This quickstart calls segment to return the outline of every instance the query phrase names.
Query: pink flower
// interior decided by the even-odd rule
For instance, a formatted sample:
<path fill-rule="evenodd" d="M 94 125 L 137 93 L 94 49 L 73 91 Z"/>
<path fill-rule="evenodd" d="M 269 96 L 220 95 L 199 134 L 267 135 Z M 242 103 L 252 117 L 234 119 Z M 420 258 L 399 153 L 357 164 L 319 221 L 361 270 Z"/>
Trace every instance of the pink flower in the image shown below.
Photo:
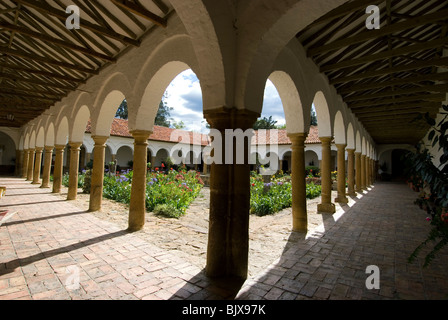
<path fill-rule="evenodd" d="M 427 221 L 431 221 L 431 218 L 427 217 L 426 220 Z"/>

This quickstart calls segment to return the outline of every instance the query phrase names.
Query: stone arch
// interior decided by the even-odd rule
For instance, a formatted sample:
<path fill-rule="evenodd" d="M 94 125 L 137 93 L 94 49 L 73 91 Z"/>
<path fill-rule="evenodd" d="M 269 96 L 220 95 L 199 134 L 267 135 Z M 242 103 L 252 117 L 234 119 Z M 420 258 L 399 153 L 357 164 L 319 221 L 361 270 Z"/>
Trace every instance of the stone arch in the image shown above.
<path fill-rule="evenodd" d="M 318 121 L 319 133 L 319 137 L 331 137 L 333 134 L 331 117 L 327 99 L 322 91 L 317 91 L 314 97 L 313 101 L 316 111 Z M 310 110 L 311 112 L 311 107 Z"/>
<path fill-rule="evenodd" d="M 116 72 L 105 81 L 96 97 L 92 114 L 92 135 L 109 136 L 112 123 L 118 108 L 124 99 L 128 100 L 131 96 L 131 86 L 127 77 L 121 73 Z"/>
<path fill-rule="evenodd" d="M 314 166 L 319 167 L 319 157 L 317 153 L 313 150 L 305 150 L 305 166 Z"/>
<path fill-rule="evenodd" d="M 221 1 L 214 1 L 213 5 L 207 6 L 203 0 L 193 0 L 189 1 L 179 0 L 172 0 L 171 3 L 190 37 L 184 37 L 188 40 L 188 44 L 197 59 L 201 74 L 196 73 L 205 87 L 209 89 L 203 92 L 203 98 L 205 109 L 212 109 L 224 106 L 233 106 L 233 93 L 234 89 L 232 81 L 227 80 L 233 78 L 235 70 L 232 65 L 235 51 L 234 45 L 236 39 L 233 27 L 233 15 L 229 10 L 229 2 Z M 183 50 L 185 46 L 181 46 L 175 51 Z M 226 39 L 226 43 L 222 44 L 222 39 Z M 227 65 L 231 66 L 226 68 Z"/>
<path fill-rule="evenodd" d="M 356 144 L 354 130 L 352 123 L 351 122 L 348 124 L 347 131 L 347 149 L 354 149 L 356 148 Z"/>
<path fill-rule="evenodd" d="M 31 133 L 30 138 L 29 146 L 32 150 L 33 149 L 36 147 L 36 133 L 34 129 Z"/>
<path fill-rule="evenodd" d="M 56 133 L 55 144 L 61 145 L 65 145 L 67 143 L 69 135 L 69 125 L 68 120 L 66 116 L 64 116 L 60 121 L 56 129 Z"/>
<path fill-rule="evenodd" d="M 54 146 L 55 144 L 55 128 L 53 122 L 49 122 L 47 126 L 45 137 L 45 145 L 48 146 Z"/>
<path fill-rule="evenodd" d="M 359 130 L 358 130 L 356 134 L 356 152 L 357 152 L 361 153 L 362 151 L 362 145 L 361 134 Z"/>
<path fill-rule="evenodd" d="M 305 132 L 308 128 L 309 121 L 306 121 L 309 117 L 304 113 L 302 101 L 296 85 L 290 76 L 285 71 L 274 71 L 269 77 L 279 93 L 285 115 L 286 125 L 286 129 L 288 133 L 300 133 Z"/>
<path fill-rule="evenodd" d="M 73 118 L 73 123 L 69 137 L 70 142 L 82 142 L 84 137 L 84 134 L 86 130 L 86 125 L 90 117 L 90 112 L 89 108 L 85 105 L 82 105 L 77 111 Z"/>
<path fill-rule="evenodd" d="M 30 134 L 28 133 L 26 133 L 24 137 L 24 149 L 29 149 L 30 147 Z"/>
<path fill-rule="evenodd" d="M 43 127 L 41 126 L 38 130 L 36 137 L 36 147 L 38 147 L 43 148 L 45 145 L 45 131 Z"/>
<path fill-rule="evenodd" d="M 361 145 L 361 151 L 362 155 L 366 155 L 367 149 L 366 139 L 365 136 L 363 136 L 361 142 L 362 140 Z"/>
<path fill-rule="evenodd" d="M 244 108 L 250 104 L 264 85 L 263 79 L 266 79 L 276 58 L 281 51 L 295 36 L 299 31 L 313 21 L 346 1 L 344 0 L 328 1 L 324 3 L 312 0 L 292 1 L 281 0 L 267 3 L 263 0 L 249 2 L 238 16 L 237 26 L 244 26 L 238 37 L 238 57 L 244 57 L 237 66 L 236 87 L 240 89 L 236 94 L 235 103 L 237 107 Z"/>
<path fill-rule="evenodd" d="M 347 139 L 346 138 L 346 130 L 345 128 L 343 116 L 341 111 L 339 109 L 336 113 L 334 121 L 334 135 L 335 143 L 338 144 L 346 144 Z"/>
<path fill-rule="evenodd" d="M 163 42 L 154 52 L 145 63 L 141 69 L 141 71 L 136 78 L 135 87 L 133 94 L 135 98 L 133 103 L 128 105 L 129 117 L 129 130 L 147 130 L 152 131 L 155 117 L 162 97 L 168 86 L 177 75 L 186 70 L 191 69 L 198 77 L 202 81 L 198 72 L 197 61 L 192 48 L 190 39 L 186 36 L 174 36 Z M 203 101 L 206 101 L 207 95 L 203 95 Z"/>

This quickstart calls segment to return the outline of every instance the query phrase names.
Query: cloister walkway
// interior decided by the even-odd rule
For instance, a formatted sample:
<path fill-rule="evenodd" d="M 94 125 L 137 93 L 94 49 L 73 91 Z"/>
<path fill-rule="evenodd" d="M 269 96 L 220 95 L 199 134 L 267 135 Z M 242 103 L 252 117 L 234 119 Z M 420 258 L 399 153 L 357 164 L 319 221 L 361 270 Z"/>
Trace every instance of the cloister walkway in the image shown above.
<path fill-rule="evenodd" d="M 199 268 L 187 262 L 174 251 L 167 251 L 157 247 L 107 221 L 99 219 L 44 189 L 23 180 L 14 178 L 0 178 L 0 185 L 7 185 L 7 193 L 0 201 L 0 209 L 18 212 L 0 227 L 0 300 L 19 299 L 203 299 L 410 299 L 444 299 L 448 298 L 447 249 L 443 250 L 429 267 L 422 268 L 423 253 L 415 263 L 408 264 L 407 259 L 412 250 L 426 237 L 430 227 L 423 212 L 413 204 L 416 194 L 403 184 L 379 183 L 358 199 L 352 207 L 347 206 L 335 213 L 333 221 L 326 220 L 325 224 L 307 234 L 292 233 L 281 257 L 262 273 L 249 278 L 243 285 L 236 283 L 234 287 L 207 278 Z M 368 276 L 365 269 L 370 265 L 377 265 L 380 271 L 380 289 L 367 289 L 365 284 Z"/>

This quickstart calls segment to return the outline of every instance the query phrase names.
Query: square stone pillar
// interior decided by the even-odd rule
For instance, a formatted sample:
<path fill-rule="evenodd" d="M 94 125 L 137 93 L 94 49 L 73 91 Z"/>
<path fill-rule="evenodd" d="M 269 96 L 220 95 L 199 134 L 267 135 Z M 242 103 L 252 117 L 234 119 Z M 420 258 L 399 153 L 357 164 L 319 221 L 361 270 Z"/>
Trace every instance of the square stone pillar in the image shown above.
<path fill-rule="evenodd" d="M 129 211 L 128 230 L 132 232 L 140 230 L 144 227 L 146 210 L 145 202 L 146 196 L 146 185 L 147 163 L 147 153 L 148 139 L 152 132 L 150 131 L 137 130 L 130 132 L 134 138 L 133 174 L 131 190 L 130 206 Z"/>
<path fill-rule="evenodd" d="M 65 145 L 55 145 L 55 162 L 53 174 L 53 188 L 52 192 L 55 193 L 60 193 L 61 191 L 62 184 L 63 168 L 63 160 Z"/>
<path fill-rule="evenodd" d="M 89 211 L 96 211 L 101 210 L 102 202 L 103 189 L 104 175 L 104 170 L 105 154 L 106 142 L 109 137 L 107 136 L 91 136 L 95 143 L 94 148 L 94 152 L 93 165 L 91 177 L 90 197 L 89 206 Z"/>
<path fill-rule="evenodd" d="M 292 229 L 294 231 L 306 232 L 308 222 L 307 218 L 306 195 L 305 157 L 305 147 L 304 143 L 307 136 L 307 133 L 297 133 L 293 134 L 289 134 L 288 136 L 292 143 L 291 150 L 292 148 L 292 159 L 291 163 L 292 169 L 291 175 L 292 191 L 292 216 L 293 220 Z"/>
<path fill-rule="evenodd" d="M 356 196 L 355 187 L 355 158 L 354 149 L 346 149 L 347 151 L 348 157 L 347 155 L 348 161 L 347 177 L 348 179 L 348 193 L 346 193 L 350 196 Z"/>
<path fill-rule="evenodd" d="M 251 141 L 246 136 L 239 146 L 241 149 L 236 150 L 236 143 L 233 143 L 233 164 L 225 164 L 226 154 L 225 129 L 241 129 L 244 133 L 247 129 L 251 129 L 259 114 L 250 111 L 224 107 L 219 109 L 204 111 L 204 115 L 213 130 L 217 130 L 221 133 L 222 141 L 212 141 L 212 157 L 217 157 L 215 150 L 222 149 L 221 165 L 215 160 L 210 166 L 210 211 L 207 256 L 206 273 L 209 277 L 235 277 L 241 279 L 247 278 L 248 264 L 249 236 L 250 190 L 250 165 L 248 148 Z M 243 164 L 236 164 L 236 153 L 244 158 Z"/>
<path fill-rule="evenodd" d="M 316 209 L 321 212 L 331 213 L 335 213 L 336 209 L 334 203 L 331 202 L 331 192 L 332 188 L 331 173 L 331 145 L 332 137 L 320 137 L 322 144 L 322 150 L 321 173 L 321 185 L 322 189 L 321 196 L 321 202 Z"/>
<path fill-rule="evenodd" d="M 44 149 L 44 167 L 42 177 L 42 183 L 41 188 L 49 188 L 50 177 L 51 171 L 51 164 L 53 151 L 54 147 L 52 146 L 46 146 Z"/>
<path fill-rule="evenodd" d="M 337 168 L 338 166 L 337 175 L 337 188 L 338 194 L 335 200 L 335 202 L 344 203 L 348 203 L 348 200 L 346 196 L 346 192 L 345 159 L 345 152 L 346 144 L 337 144 L 336 146 L 338 150 L 337 153 Z"/>
<path fill-rule="evenodd" d="M 75 200 L 77 197 L 78 182 L 79 164 L 79 160 L 80 148 L 82 144 L 81 142 L 69 142 L 70 148 L 70 157 L 69 180 L 69 185 L 68 189 L 67 200 Z"/>

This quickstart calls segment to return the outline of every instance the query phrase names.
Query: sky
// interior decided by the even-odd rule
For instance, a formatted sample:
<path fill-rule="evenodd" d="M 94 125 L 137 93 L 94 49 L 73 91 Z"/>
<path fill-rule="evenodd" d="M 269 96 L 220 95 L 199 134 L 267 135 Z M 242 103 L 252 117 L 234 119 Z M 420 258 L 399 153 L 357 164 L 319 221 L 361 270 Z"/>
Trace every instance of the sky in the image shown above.
<path fill-rule="evenodd" d="M 205 133 L 209 131 L 205 128 L 206 123 L 203 117 L 202 94 L 199 81 L 194 72 L 190 69 L 179 74 L 171 83 L 167 88 L 165 101 L 169 107 L 173 107 L 173 110 L 170 111 L 171 117 L 177 122 L 183 121 L 187 130 L 197 131 Z M 277 125 L 282 125 L 286 122 L 280 97 L 274 85 L 268 80 L 265 89 L 263 107 L 261 117 L 267 117 L 272 116 L 272 119 L 277 121 Z"/>

